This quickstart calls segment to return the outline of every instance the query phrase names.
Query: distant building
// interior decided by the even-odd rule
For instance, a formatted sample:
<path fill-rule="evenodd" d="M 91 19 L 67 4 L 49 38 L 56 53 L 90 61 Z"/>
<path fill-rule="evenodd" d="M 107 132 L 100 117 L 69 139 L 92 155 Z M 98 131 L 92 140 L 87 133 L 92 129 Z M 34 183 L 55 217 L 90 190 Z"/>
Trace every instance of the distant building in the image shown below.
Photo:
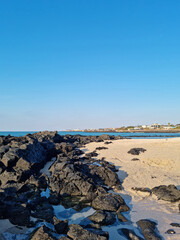
<path fill-rule="evenodd" d="M 144 129 L 149 128 L 149 126 L 147 125 L 142 125 L 141 127 Z"/>
<path fill-rule="evenodd" d="M 168 130 L 174 128 L 173 126 L 169 125 L 162 125 L 162 128 Z"/>
<path fill-rule="evenodd" d="M 157 123 L 153 124 L 151 126 L 152 129 L 157 129 L 161 128 L 161 125 Z"/>

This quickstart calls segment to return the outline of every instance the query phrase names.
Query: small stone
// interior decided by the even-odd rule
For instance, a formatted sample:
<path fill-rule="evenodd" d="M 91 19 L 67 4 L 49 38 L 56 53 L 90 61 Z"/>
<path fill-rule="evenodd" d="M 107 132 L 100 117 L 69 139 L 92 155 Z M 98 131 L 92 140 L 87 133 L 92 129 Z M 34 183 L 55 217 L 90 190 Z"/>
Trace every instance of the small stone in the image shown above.
<path fill-rule="evenodd" d="M 133 159 L 130 160 L 132 161 L 137 161 L 141 160 L 137 158 L 133 158 Z"/>
<path fill-rule="evenodd" d="M 168 229 L 166 233 L 169 234 L 175 234 L 176 232 L 175 233 L 174 229 Z"/>
<path fill-rule="evenodd" d="M 176 227 L 180 227 L 180 223 L 172 223 L 169 225 Z"/>

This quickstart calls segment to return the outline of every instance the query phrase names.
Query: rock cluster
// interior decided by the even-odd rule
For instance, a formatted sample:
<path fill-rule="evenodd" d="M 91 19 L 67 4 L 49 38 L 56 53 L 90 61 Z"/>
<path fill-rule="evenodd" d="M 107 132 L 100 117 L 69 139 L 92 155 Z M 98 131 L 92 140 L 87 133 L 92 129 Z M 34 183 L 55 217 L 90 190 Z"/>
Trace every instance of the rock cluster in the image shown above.
<path fill-rule="evenodd" d="M 65 204 L 78 208 L 85 206 L 92 206 L 103 219 L 99 223 L 103 225 L 113 224 L 116 220 L 116 213 L 120 207 L 125 209 L 128 208 L 121 196 L 107 192 L 113 188 L 121 189 L 121 185 L 116 172 L 116 168 L 103 159 L 98 161 L 92 157 L 98 153 L 94 153 L 80 157 L 83 152 L 79 148 L 92 141 L 99 142 L 112 140 L 122 138 L 107 135 L 95 136 L 82 136 L 78 135 L 74 136 L 67 135 L 62 137 L 56 132 L 40 132 L 33 134 L 29 134 L 23 137 L 0 136 L 0 219 L 8 219 L 13 224 L 18 226 L 35 227 L 37 223 L 46 222 L 53 224 L 54 230 L 48 228 L 44 225 L 32 232 L 30 236 L 31 240 L 50 239 L 56 239 L 54 233 L 59 234 L 64 234 L 64 239 L 95 239 L 103 240 L 108 239 L 108 233 L 94 227 L 93 222 L 96 222 L 95 217 L 91 225 L 87 226 L 73 225 L 68 225 L 68 221 L 64 221 L 56 218 L 54 212 L 52 205 Z M 50 176 L 47 176 L 40 171 L 48 161 L 49 161 L 55 156 L 56 160 L 50 169 Z M 41 195 L 42 191 L 47 189 L 47 185 L 50 191 L 50 195 L 48 198 Z"/>

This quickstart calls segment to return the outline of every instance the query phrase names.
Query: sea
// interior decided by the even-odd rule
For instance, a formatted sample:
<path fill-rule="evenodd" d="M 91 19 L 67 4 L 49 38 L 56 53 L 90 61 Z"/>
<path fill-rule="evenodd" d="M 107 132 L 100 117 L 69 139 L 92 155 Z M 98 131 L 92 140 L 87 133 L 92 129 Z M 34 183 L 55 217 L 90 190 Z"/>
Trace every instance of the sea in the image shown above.
<path fill-rule="evenodd" d="M 91 136 L 99 136 L 103 134 L 105 134 L 117 136 L 119 135 L 123 137 L 134 138 L 142 138 L 140 139 L 147 138 L 151 139 L 156 138 L 165 138 L 180 137 L 180 133 L 152 133 L 134 132 L 124 132 L 120 133 L 114 132 L 83 132 L 65 131 L 59 131 L 57 132 L 61 135 L 68 135 L 66 134 L 73 135 Z M 0 134 L 0 136 L 7 136 L 9 135 L 17 137 L 21 136 L 25 136 L 27 134 L 32 134 L 36 132 L 34 131 L 1 131 Z"/>

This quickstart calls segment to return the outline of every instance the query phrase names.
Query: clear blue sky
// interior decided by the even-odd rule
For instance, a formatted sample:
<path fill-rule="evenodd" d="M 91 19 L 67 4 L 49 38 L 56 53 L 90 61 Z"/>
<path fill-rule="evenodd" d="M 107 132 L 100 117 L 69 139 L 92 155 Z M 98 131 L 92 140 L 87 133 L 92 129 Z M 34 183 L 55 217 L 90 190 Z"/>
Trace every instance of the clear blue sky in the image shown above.
<path fill-rule="evenodd" d="M 0 130 L 57 130 L 73 128 L 116 127 L 123 125 L 154 123 L 154 122 L 165 123 L 171 122 L 176 123 L 180 122 L 180 10 L 180 0 L 174 0 L 89 0 L 10 0 L 6 1 L 0 0 Z"/>

